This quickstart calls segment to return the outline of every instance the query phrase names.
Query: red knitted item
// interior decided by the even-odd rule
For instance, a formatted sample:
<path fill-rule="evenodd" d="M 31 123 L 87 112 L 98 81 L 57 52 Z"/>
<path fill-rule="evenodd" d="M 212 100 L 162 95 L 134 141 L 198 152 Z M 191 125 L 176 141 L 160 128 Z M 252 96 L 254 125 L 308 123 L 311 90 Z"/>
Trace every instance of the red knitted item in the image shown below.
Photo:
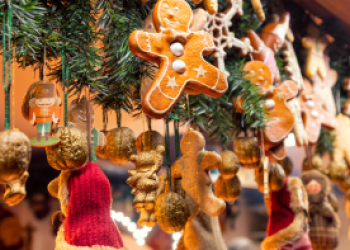
<path fill-rule="evenodd" d="M 80 246 L 91 247 L 95 245 L 113 247 L 118 249 L 123 247 L 123 242 L 119 232 L 110 215 L 111 201 L 111 189 L 108 179 L 95 163 L 87 162 L 86 166 L 72 173 L 71 177 L 68 182 L 67 186 L 69 193 L 69 201 L 67 215 L 66 219 L 64 223 L 65 237 L 68 244 L 75 246 Z"/>

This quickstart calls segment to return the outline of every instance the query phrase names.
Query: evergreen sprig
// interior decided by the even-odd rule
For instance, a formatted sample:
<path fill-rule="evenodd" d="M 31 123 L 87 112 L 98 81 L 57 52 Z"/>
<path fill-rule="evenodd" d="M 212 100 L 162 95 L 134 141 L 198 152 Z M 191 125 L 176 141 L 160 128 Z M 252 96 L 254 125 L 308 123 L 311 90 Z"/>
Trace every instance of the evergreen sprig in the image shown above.
<path fill-rule="evenodd" d="M 323 128 L 321 130 L 320 136 L 318 139 L 316 147 L 316 153 L 320 154 L 321 156 L 325 154 L 326 153 L 330 153 L 332 154 L 335 147 L 334 145 L 335 137 L 334 135 L 333 135 L 327 130 Z"/>

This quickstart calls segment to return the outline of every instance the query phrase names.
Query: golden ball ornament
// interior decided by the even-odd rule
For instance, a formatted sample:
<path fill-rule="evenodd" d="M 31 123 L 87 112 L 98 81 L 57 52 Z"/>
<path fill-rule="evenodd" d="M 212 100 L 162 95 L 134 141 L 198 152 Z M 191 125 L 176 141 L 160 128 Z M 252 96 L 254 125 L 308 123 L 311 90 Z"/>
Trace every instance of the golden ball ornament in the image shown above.
<path fill-rule="evenodd" d="M 308 158 L 305 158 L 303 162 L 303 171 L 307 171 L 312 170 L 314 169 L 319 171 L 325 174 L 326 172 L 324 165 L 323 167 L 323 162 L 321 157 L 318 155 L 314 155 L 311 159 L 311 166 L 309 166 L 310 164 Z"/>
<path fill-rule="evenodd" d="M 31 152 L 32 150 L 29 139 L 24 133 L 18 131 L 12 130 L 7 130 L 0 133 L 0 184 L 5 184 L 5 193 L 3 199 L 5 203 L 11 206 L 15 205 L 22 201 L 26 195 L 25 184 L 29 176 L 28 172 L 28 168 L 31 158 Z"/>
<path fill-rule="evenodd" d="M 284 185 L 285 179 L 285 173 L 282 167 L 278 163 L 274 162 L 269 162 L 269 191 L 272 192 L 276 192 L 282 189 Z M 264 170 L 262 165 L 259 169 L 256 169 L 255 178 L 256 181 L 258 185 L 258 188 L 259 192 L 264 193 Z"/>
<path fill-rule="evenodd" d="M 220 154 L 222 159 L 222 163 L 218 168 L 219 171 L 223 179 L 232 179 L 237 173 L 240 167 L 240 164 L 238 159 L 235 153 L 231 151 L 227 150 Z"/>
<path fill-rule="evenodd" d="M 344 161 L 338 162 L 333 161 L 330 165 L 329 168 L 329 176 L 332 181 L 339 182 L 339 183 L 345 181 L 347 174 L 348 170 L 347 169 L 346 163 Z"/>
<path fill-rule="evenodd" d="M 136 148 L 135 144 L 136 140 L 136 137 L 132 130 L 126 127 L 121 127 L 119 128 L 115 128 L 108 132 L 106 137 L 107 141 L 106 147 L 108 158 L 110 161 L 118 165 L 121 165 L 129 161 L 129 157 L 136 152 Z"/>
<path fill-rule="evenodd" d="M 227 202 L 234 202 L 239 196 L 241 192 L 241 183 L 238 177 L 239 176 L 235 176 L 231 179 L 225 179 L 221 176 L 219 176 L 214 186 L 214 192 L 217 197 Z"/>
<path fill-rule="evenodd" d="M 137 137 L 136 144 L 137 153 L 139 153 L 143 151 L 147 151 L 156 150 L 157 146 L 164 146 L 165 148 L 165 140 L 163 136 L 159 133 L 156 131 L 148 131 L 142 133 Z"/>
<path fill-rule="evenodd" d="M 236 139 L 234 147 L 234 151 L 239 161 L 243 167 L 250 168 L 257 168 L 261 165 L 262 152 L 261 148 L 258 143 L 257 138 L 253 137 L 242 137 Z"/>
<path fill-rule="evenodd" d="M 46 147 L 46 151 L 48 163 L 55 169 L 60 170 L 72 170 L 80 167 L 85 164 L 88 157 L 88 143 L 85 134 L 80 130 L 74 127 L 57 127 L 52 130 L 52 136 L 60 139 L 61 143 L 55 146 Z"/>
<path fill-rule="evenodd" d="M 185 202 L 185 199 L 179 194 L 172 192 L 166 192 L 168 193 L 163 193 L 158 196 L 156 201 L 155 212 L 156 219 L 159 225 L 164 232 L 170 234 L 181 231 L 184 228 L 189 216 L 189 209 Z"/>
<path fill-rule="evenodd" d="M 107 150 L 106 146 L 96 146 L 95 148 L 95 152 L 97 156 L 103 159 L 107 159 L 108 157 Z M 106 136 L 108 132 L 106 131 L 101 132 Z"/>
<path fill-rule="evenodd" d="M 282 167 L 284 171 L 286 176 L 289 176 L 293 171 L 293 163 L 291 159 L 288 156 L 286 157 L 282 160 L 278 162 Z"/>

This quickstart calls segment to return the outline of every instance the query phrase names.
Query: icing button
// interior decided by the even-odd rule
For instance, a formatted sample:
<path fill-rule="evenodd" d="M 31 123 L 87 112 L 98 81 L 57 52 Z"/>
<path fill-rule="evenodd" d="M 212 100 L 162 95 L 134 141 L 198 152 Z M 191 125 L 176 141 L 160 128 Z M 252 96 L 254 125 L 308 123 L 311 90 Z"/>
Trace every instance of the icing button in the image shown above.
<path fill-rule="evenodd" d="M 180 73 L 184 73 L 186 69 L 186 66 L 184 62 L 180 60 L 176 60 L 172 63 L 172 67 L 175 72 Z"/>
<path fill-rule="evenodd" d="M 319 114 L 317 110 L 312 110 L 311 112 L 311 116 L 315 118 L 316 118 L 320 115 Z"/>
<path fill-rule="evenodd" d="M 265 108 L 266 110 L 270 110 L 274 108 L 275 106 L 275 101 L 272 99 L 268 99 L 266 100 L 265 101 Z"/>
<path fill-rule="evenodd" d="M 174 55 L 178 57 L 182 56 L 184 51 L 184 48 L 182 44 L 178 42 L 174 42 L 176 43 L 172 43 L 170 46 L 170 50 L 173 54 Z"/>
<path fill-rule="evenodd" d="M 315 105 L 313 101 L 311 100 L 307 100 L 306 104 L 308 108 L 314 108 Z"/>

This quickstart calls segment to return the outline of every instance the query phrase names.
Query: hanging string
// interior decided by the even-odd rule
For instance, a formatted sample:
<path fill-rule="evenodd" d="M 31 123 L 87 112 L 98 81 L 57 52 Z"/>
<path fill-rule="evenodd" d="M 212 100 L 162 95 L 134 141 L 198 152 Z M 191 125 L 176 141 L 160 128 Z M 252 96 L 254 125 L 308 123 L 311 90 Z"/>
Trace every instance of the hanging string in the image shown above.
<path fill-rule="evenodd" d="M 12 122 L 12 128 L 15 129 L 15 66 L 13 62 L 12 69 L 12 81 L 11 85 L 12 91 L 12 108 L 13 112 L 11 113 L 13 113 Z M 16 49 L 14 46 L 13 51 L 13 55 L 14 61 L 15 63 L 15 49 Z"/>
<path fill-rule="evenodd" d="M 43 80 L 46 81 L 46 45 L 44 45 L 44 51 L 43 66 Z"/>
<path fill-rule="evenodd" d="M 180 122 L 178 117 L 174 117 L 174 124 L 175 140 L 175 148 L 176 160 L 180 155 L 180 146 L 179 125 Z"/>
<path fill-rule="evenodd" d="M 166 143 L 165 147 L 166 155 L 165 157 L 166 159 L 167 173 L 169 185 L 170 187 L 172 186 L 171 181 L 171 167 L 170 150 L 170 141 L 169 124 L 169 119 L 166 118 L 165 121 L 166 126 L 165 137 Z"/>
<path fill-rule="evenodd" d="M 121 119 L 122 113 L 121 112 L 121 108 L 119 108 L 116 110 L 116 114 L 117 124 L 118 128 L 121 127 Z"/>
<path fill-rule="evenodd" d="M 91 129 L 90 106 L 90 84 L 89 86 L 85 88 L 86 94 L 86 115 L 87 125 L 88 141 L 89 159 L 90 162 L 92 159 L 91 139 Z"/>
<path fill-rule="evenodd" d="M 65 114 L 67 117 L 68 115 L 68 94 L 70 82 L 70 66 L 69 61 L 70 57 L 68 52 L 66 55 L 66 62 L 67 62 L 65 66 L 66 66 L 66 72 L 65 76 L 66 84 L 66 91 L 64 92 L 65 104 L 65 110 L 67 110 L 67 112 Z M 68 119 L 66 116 L 66 120 L 68 123 Z M 69 48 L 68 49 L 69 51 Z M 67 49 L 66 50 L 67 52 Z"/>
<path fill-rule="evenodd" d="M 262 150 L 263 157 L 262 158 L 264 162 L 263 162 L 264 180 L 264 199 L 267 204 L 268 204 L 270 199 L 269 194 L 269 161 L 268 157 L 265 156 L 264 140 L 263 129 L 260 129 L 261 140 Z"/>
<path fill-rule="evenodd" d="M 68 117 L 68 111 L 66 105 L 67 100 L 66 93 L 66 79 L 65 72 L 66 74 L 65 57 L 65 48 L 63 48 L 62 51 L 62 84 L 64 95 L 65 115 L 64 113 L 64 123 L 65 127 L 67 125 Z"/>
<path fill-rule="evenodd" d="M 108 116 L 107 109 L 103 109 L 103 132 L 106 132 L 107 130 L 108 120 Z"/>

